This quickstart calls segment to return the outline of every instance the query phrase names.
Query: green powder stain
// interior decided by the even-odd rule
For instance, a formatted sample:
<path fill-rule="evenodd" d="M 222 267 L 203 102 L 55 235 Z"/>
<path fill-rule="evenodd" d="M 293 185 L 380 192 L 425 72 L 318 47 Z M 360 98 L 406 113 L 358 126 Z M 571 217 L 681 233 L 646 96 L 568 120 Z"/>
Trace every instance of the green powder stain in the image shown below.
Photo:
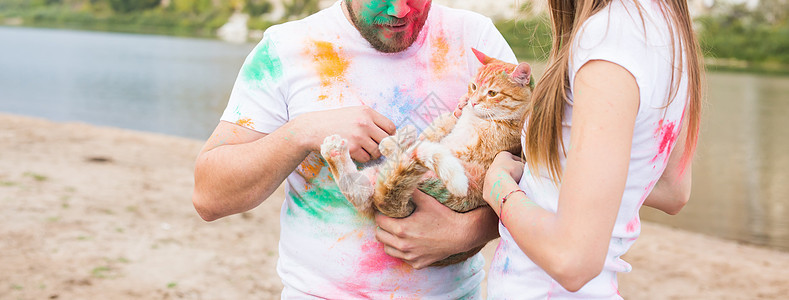
<path fill-rule="evenodd" d="M 449 192 L 444 185 L 439 179 L 435 178 L 429 178 L 419 184 L 418 189 L 423 192 L 431 196 L 443 204 L 448 200 L 450 196 Z"/>
<path fill-rule="evenodd" d="M 292 191 L 289 193 L 295 205 L 308 215 L 325 223 L 345 223 L 341 221 L 353 220 L 358 214 L 356 210 L 341 192 L 336 184 L 323 184 L 321 185 L 316 185 L 305 191 L 300 193 L 296 193 Z M 287 212 L 292 215 L 297 212 L 290 210 Z"/>
<path fill-rule="evenodd" d="M 529 84 L 531 89 L 533 90 L 535 88 L 536 82 L 533 75 L 530 75 L 530 80 Z"/>
<path fill-rule="evenodd" d="M 270 82 L 275 82 L 282 78 L 283 73 L 282 62 L 276 54 L 276 49 L 273 43 L 269 38 L 257 46 L 251 59 L 246 62 L 242 68 L 243 77 L 248 81 L 259 83 Z"/>

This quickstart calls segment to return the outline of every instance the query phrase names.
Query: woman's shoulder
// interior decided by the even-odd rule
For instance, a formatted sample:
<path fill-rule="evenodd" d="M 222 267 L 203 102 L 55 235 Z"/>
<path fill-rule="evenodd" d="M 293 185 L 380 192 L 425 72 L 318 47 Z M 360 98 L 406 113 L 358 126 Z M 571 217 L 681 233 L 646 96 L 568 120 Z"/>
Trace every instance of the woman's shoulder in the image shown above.
<path fill-rule="evenodd" d="M 608 6 L 591 16 L 583 24 L 579 33 L 580 36 L 597 36 L 620 35 L 620 38 L 633 38 L 644 41 L 651 39 L 650 35 L 663 31 L 667 26 L 667 22 L 657 3 L 652 0 L 612 0 Z"/>

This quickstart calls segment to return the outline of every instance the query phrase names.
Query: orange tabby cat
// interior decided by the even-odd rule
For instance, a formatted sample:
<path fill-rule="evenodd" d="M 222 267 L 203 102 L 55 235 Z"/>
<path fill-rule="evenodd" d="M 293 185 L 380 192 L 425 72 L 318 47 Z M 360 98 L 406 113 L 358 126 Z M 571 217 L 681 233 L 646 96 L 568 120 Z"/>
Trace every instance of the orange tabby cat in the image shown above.
<path fill-rule="evenodd" d="M 448 192 L 444 197 L 437 197 L 444 205 L 458 212 L 466 212 L 486 204 L 482 197 L 482 184 L 486 171 L 497 153 L 504 150 L 520 154 L 520 134 L 523 123 L 523 116 L 532 93 L 531 68 L 527 63 L 514 65 L 487 56 L 475 49 L 471 49 L 483 65 L 467 89 L 468 104 L 464 107 L 460 119 L 448 113 L 437 118 L 418 138 L 414 127 L 408 126 L 399 129 L 396 134 L 381 141 L 378 148 L 386 158 L 385 163 L 359 170 L 351 160 L 346 141 L 338 135 L 327 136 L 321 148 L 321 153 L 328 163 L 330 170 L 342 193 L 359 211 L 371 215 L 375 209 L 390 217 L 407 217 L 416 208 L 410 199 L 415 189 L 425 182 L 424 174 L 432 170 Z M 460 262 L 477 253 L 481 248 L 454 255 L 432 265 L 437 266 Z"/>

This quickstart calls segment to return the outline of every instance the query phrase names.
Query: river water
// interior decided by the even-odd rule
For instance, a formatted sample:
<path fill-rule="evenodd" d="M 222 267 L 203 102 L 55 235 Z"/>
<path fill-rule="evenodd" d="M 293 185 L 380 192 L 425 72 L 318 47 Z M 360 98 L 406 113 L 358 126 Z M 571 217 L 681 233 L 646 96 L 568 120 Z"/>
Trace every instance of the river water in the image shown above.
<path fill-rule="evenodd" d="M 216 125 L 225 106 L 238 70 L 254 44 L 227 44 L 219 41 L 159 36 L 8 27 L 0 27 L 0 112 L 37 116 L 57 121 L 77 121 L 205 140 Z M 647 207 L 642 210 L 643 219 L 724 238 L 789 251 L 789 77 L 769 76 L 744 73 L 708 73 L 708 101 L 703 118 L 702 133 L 693 168 L 693 188 L 691 201 L 678 216 L 668 216 Z"/>

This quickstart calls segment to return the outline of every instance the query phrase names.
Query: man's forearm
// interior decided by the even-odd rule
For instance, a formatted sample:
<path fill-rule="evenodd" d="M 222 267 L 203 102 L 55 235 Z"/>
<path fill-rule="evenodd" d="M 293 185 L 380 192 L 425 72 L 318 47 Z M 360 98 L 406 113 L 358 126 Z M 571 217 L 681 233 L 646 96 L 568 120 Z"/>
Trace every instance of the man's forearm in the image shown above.
<path fill-rule="evenodd" d="M 203 219 L 210 221 L 229 215 L 246 211 L 257 206 L 275 191 L 286 177 L 302 162 L 309 153 L 306 147 L 299 138 L 299 131 L 293 123 L 288 123 L 270 134 L 256 140 L 244 143 L 221 145 L 202 153 L 198 158 L 195 169 L 195 188 L 193 200 L 196 209 Z"/>
<path fill-rule="evenodd" d="M 499 221 L 498 217 L 492 208 L 488 206 L 483 206 L 467 213 L 471 219 L 469 221 L 470 226 L 474 226 L 467 232 L 472 233 L 469 242 L 468 250 L 484 245 L 490 241 L 499 237 L 498 225 Z"/>

